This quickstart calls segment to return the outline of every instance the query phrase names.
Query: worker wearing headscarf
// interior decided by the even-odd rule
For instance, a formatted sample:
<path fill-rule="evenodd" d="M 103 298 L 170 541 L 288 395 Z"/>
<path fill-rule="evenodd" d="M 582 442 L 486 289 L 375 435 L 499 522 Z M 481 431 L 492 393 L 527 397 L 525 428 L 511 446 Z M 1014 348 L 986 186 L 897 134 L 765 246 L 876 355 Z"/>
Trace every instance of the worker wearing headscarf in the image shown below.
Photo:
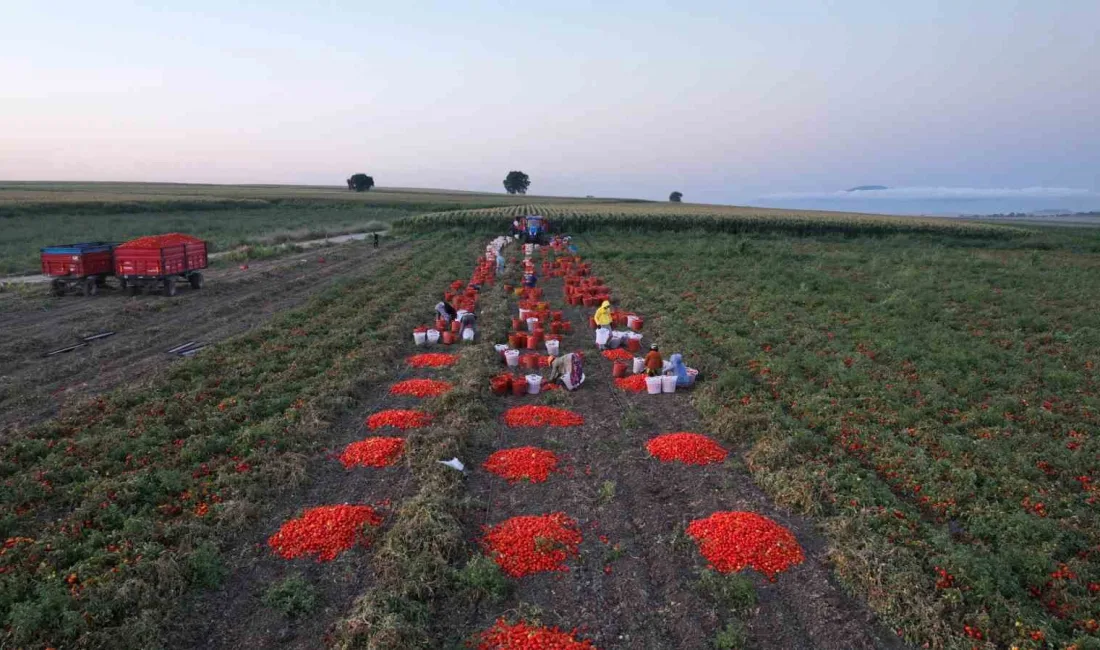
<path fill-rule="evenodd" d="M 662 374 L 663 370 L 663 360 L 656 344 L 652 344 L 649 352 L 645 358 L 646 376 L 658 376 Z"/>
<path fill-rule="evenodd" d="M 503 255 L 499 249 L 496 252 L 496 266 L 497 274 L 499 275 L 503 273 L 505 269 L 505 259 Z"/>
<path fill-rule="evenodd" d="M 444 319 L 449 323 L 457 317 L 457 311 L 448 301 L 442 301 L 437 304 L 435 309 L 438 315 Z"/>
<path fill-rule="evenodd" d="M 610 327 L 612 321 L 611 310 L 611 305 L 609 301 L 605 300 L 597 310 L 594 317 L 597 327 L 605 328 Z"/>
<path fill-rule="evenodd" d="M 558 379 L 562 379 L 563 383 L 568 389 L 572 390 L 579 386 L 583 378 L 583 359 L 580 354 L 570 353 L 557 357 L 549 356 L 549 360 L 551 372 L 546 382 L 552 382 Z"/>
<path fill-rule="evenodd" d="M 670 361 L 672 365 L 672 372 L 676 377 L 676 383 L 677 387 L 686 387 L 691 385 L 687 368 L 682 359 L 682 354 L 676 353 L 670 356 Z"/>

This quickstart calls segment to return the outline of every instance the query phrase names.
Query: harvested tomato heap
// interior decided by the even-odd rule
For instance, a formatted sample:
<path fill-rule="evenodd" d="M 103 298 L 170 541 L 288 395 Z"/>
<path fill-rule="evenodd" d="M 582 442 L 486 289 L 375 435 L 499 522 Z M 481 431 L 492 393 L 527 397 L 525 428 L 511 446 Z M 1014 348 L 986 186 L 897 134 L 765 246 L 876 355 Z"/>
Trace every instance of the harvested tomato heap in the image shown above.
<path fill-rule="evenodd" d="M 498 619 L 492 628 L 477 635 L 477 650 L 597 650 L 590 641 L 579 641 L 574 638 L 575 630 L 572 634 L 565 632 L 556 627 L 543 627 L 531 625 L 523 621 L 510 625 L 503 619 Z"/>
<path fill-rule="evenodd" d="M 738 572 L 747 567 L 751 567 L 774 581 L 776 574 L 804 561 L 803 551 L 792 533 L 772 520 L 755 513 L 731 511 L 715 513 L 704 519 L 694 520 L 686 530 L 687 535 L 695 539 L 703 555 L 717 571 L 724 573 Z"/>
<path fill-rule="evenodd" d="M 680 432 L 658 436 L 648 441 L 646 447 L 650 454 L 664 462 L 678 461 L 687 464 L 703 465 L 723 462 L 729 453 L 714 441 L 707 437 L 699 434 L 686 432 Z"/>
<path fill-rule="evenodd" d="M 533 483 L 545 482 L 551 472 L 556 469 L 558 462 L 557 456 L 551 451 L 531 446 L 525 446 L 516 448 L 497 451 L 492 454 L 483 465 L 486 470 L 504 478 L 513 483 L 523 480 L 527 480 Z"/>
<path fill-rule="evenodd" d="M 568 567 L 564 563 L 569 556 L 575 556 L 582 539 L 577 522 L 561 512 L 546 515 L 514 517 L 487 529 L 482 543 L 494 561 L 508 574 L 514 577 L 521 577 L 545 571 L 567 571 Z"/>
<path fill-rule="evenodd" d="M 404 450 L 404 440 L 396 437 L 371 437 L 348 445 L 340 456 L 340 462 L 347 468 L 356 466 L 379 467 L 385 467 L 394 464 L 402 454 Z"/>
<path fill-rule="evenodd" d="M 168 246 L 178 245 L 192 243 L 201 243 L 202 240 L 180 233 L 166 233 L 166 234 L 142 237 L 122 243 L 115 248 L 138 249 L 157 249 Z"/>
<path fill-rule="evenodd" d="M 614 381 L 617 387 L 623 390 L 633 392 L 642 392 L 647 390 L 646 381 L 646 375 L 642 374 L 636 374 L 623 378 L 616 378 Z"/>
<path fill-rule="evenodd" d="M 614 361 L 632 361 L 634 357 L 630 352 L 622 349 L 612 349 L 610 350 L 603 350 L 602 355 L 609 360 Z"/>
<path fill-rule="evenodd" d="M 277 554 L 286 559 L 292 559 L 305 555 L 316 555 L 318 562 L 330 561 L 338 555 L 358 543 L 366 543 L 368 539 L 363 530 L 364 525 L 379 526 L 383 520 L 372 507 L 364 505 L 335 505 L 317 507 L 306 510 L 301 517 L 285 522 L 280 530 L 269 538 L 268 544 Z"/>
<path fill-rule="evenodd" d="M 422 367 L 444 367 L 453 365 L 457 360 L 457 356 L 452 354 L 440 353 L 425 353 L 411 356 L 407 359 L 408 365 L 419 368 Z"/>
<path fill-rule="evenodd" d="M 390 409 L 373 414 L 367 420 L 366 424 L 372 430 L 388 426 L 395 427 L 403 430 L 426 426 L 432 422 L 432 415 L 418 410 Z"/>
<path fill-rule="evenodd" d="M 412 396 L 420 398 L 437 396 L 447 392 L 453 388 L 452 384 L 448 382 L 440 380 L 424 379 L 410 379 L 394 384 L 389 391 L 391 395 L 401 395 Z"/>
<path fill-rule="evenodd" d="M 584 424 L 583 416 L 567 410 L 550 407 L 533 405 L 510 408 L 504 414 L 504 421 L 507 426 L 514 427 L 534 427 L 549 426 L 562 427 L 579 426 Z"/>

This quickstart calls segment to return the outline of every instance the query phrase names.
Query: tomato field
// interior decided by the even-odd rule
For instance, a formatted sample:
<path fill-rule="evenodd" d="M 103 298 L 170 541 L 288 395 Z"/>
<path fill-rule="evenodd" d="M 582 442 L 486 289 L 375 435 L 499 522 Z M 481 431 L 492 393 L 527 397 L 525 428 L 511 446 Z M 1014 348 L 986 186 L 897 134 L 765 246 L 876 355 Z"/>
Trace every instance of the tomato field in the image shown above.
<path fill-rule="evenodd" d="M 988 643 L 1006 647 L 1095 647 L 1100 613 L 1100 530 L 1097 519 L 1098 413 L 1100 266 L 1093 235 L 1052 250 L 988 243 L 976 247 L 951 238 L 837 238 L 809 239 L 600 233 L 587 238 L 598 269 L 621 289 L 625 305 L 654 305 L 661 338 L 701 352 L 703 369 L 712 377 L 693 398 L 710 430 L 741 449 L 754 479 L 781 505 L 814 517 L 829 537 L 831 561 L 840 577 L 908 638 L 937 647 Z"/>
<path fill-rule="evenodd" d="M 626 202 L 481 203 L 469 196 L 454 211 L 403 217 L 375 263 L 351 255 L 298 302 L 186 359 L 173 359 L 43 415 L 55 384 L 5 393 L 6 404 L 34 403 L 0 440 L 0 646 L 16 648 L 544 648 L 1100 649 L 1100 453 L 1096 367 L 1100 362 L 1100 238 L 1091 231 L 1042 231 L 963 222 Z M 539 211 L 573 234 L 576 250 L 533 251 L 530 264 L 542 266 L 537 288 L 519 289 L 525 253 L 515 242 L 504 246 L 507 268 L 497 276 L 484 244 L 505 230 L 512 216 Z M 645 374 L 625 372 L 652 344 L 699 370 L 697 386 L 654 392 Z M 437 301 L 448 296 L 477 316 L 474 339 L 426 342 Z M 638 316 L 619 348 L 597 351 L 590 319 L 606 293 L 618 328 Z M 548 381 L 550 345 L 577 356 L 579 389 Z M 288 282 L 330 264 L 315 257 L 270 275 Z M 189 303 L 164 302 L 159 308 L 186 322 Z M 141 303 L 130 301 L 122 325 L 143 317 Z"/>

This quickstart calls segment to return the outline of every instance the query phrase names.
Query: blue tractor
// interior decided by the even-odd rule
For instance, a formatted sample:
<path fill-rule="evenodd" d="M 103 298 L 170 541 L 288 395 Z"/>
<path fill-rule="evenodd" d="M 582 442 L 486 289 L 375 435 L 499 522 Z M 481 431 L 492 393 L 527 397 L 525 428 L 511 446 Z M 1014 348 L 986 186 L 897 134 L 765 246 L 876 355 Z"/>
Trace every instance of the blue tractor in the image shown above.
<path fill-rule="evenodd" d="M 542 215 L 530 215 L 525 217 L 521 220 L 521 224 L 526 242 L 544 245 L 548 242 L 548 222 Z"/>

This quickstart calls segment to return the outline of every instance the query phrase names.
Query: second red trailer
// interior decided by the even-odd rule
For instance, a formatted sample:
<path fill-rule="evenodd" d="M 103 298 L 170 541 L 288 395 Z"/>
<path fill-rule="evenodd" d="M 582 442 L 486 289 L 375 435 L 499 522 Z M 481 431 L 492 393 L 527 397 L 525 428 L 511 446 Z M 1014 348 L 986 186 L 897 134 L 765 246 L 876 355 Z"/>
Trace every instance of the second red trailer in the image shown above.
<path fill-rule="evenodd" d="M 200 289 L 203 284 L 203 276 L 200 270 L 207 267 L 207 247 L 203 240 L 177 233 L 144 237 L 124 243 L 114 249 L 115 274 L 120 278 L 123 288 L 129 288 L 133 294 L 139 293 L 141 289 L 152 290 L 160 289 L 167 296 L 175 295 L 178 280 L 188 281 L 193 289 Z"/>

